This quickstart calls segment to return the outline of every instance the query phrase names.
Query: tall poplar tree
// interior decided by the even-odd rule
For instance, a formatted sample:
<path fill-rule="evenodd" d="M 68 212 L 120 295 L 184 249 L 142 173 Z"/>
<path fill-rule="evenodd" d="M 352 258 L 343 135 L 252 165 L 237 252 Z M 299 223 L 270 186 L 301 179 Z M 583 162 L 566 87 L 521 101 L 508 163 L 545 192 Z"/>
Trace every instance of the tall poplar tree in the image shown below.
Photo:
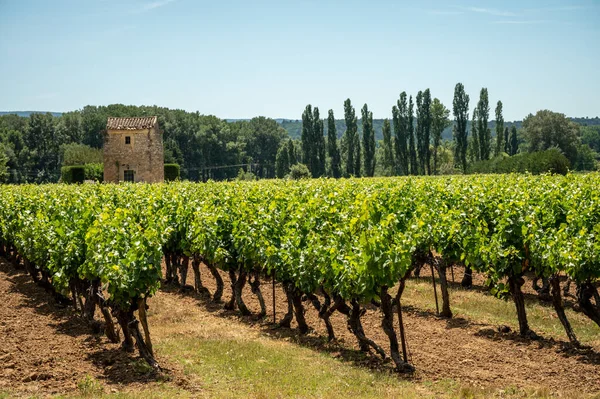
<path fill-rule="evenodd" d="M 351 99 L 347 99 L 344 103 L 344 113 L 346 129 L 344 136 L 347 151 L 346 154 L 346 173 L 348 176 L 357 174 L 355 170 L 356 160 L 356 146 L 358 133 L 357 130 L 357 120 L 355 114 L 355 110 L 351 103 Z"/>
<path fill-rule="evenodd" d="M 371 178 L 374 174 L 375 168 L 375 134 L 373 126 L 373 114 L 368 109 L 367 103 L 363 105 L 362 112 L 363 138 L 364 168 L 364 175 Z"/>
<path fill-rule="evenodd" d="M 511 144 L 510 143 L 510 135 L 508 126 L 507 125 L 504 129 L 504 151 L 505 153 L 510 155 L 511 150 L 510 149 Z"/>
<path fill-rule="evenodd" d="M 407 116 L 407 126 L 408 144 L 408 148 L 410 167 L 410 174 L 416 175 L 418 173 L 417 152 L 415 147 L 414 124 L 414 106 L 412 96 L 409 96 L 409 100 Z"/>
<path fill-rule="evenodd" d="M 408 126 L 408 113 L 407 96 L 406 92 L 402 92 L 396 106 L 394 106 L 392 110 L 394 130 L 395 139 L 394 144 L 395 155 L 396 173 L 400 175 L 408 175 L 409 171 L 409 161 L 407 144 Z"/>
<path fill-rule="evenodd" d="M 431 118 L 431 99 L 430 90 L 427 89 L 423 92 L 419 91 L 416 98 L 417 108 L 417 125 L 416 129 L 418 160 L 418 166 L 419 174 L 431 174 L 430 167 L 430 140 Z"/>
<path fill-rule="evenodd" d="M 490 108 L 489 107 L 488 93 L 487 88 L 482 88 L 480 92 L 480 98 L 477 106 L 478 118 L 477 132 L 479 137 L 480 155 L 481 160 L 488 160 L 490 157 L 491 133 L 488 127 L 489 113 Z"/>
<path fill-rule="evenodd" d="M 318 107 L 314 107 L 313 116 L 313 120 L 314 126 L 312 132 L 313 132 L 314 154 L 314 172 L 312 169 L 313 177 L 320 177 L 326 174 L 326 148 L 324 134 L 324 123 L 320 116 Z"/>
<path fill-rule="evenodd" d="M 383 156 L 382 165 L 386 175 L 390 176 L 394 174 L 395 170 L 394 154 L 394 150 L 392 146 L 391 131 L 390 121 L 386 118 L 383 123 L 382 131 L 383 135 Z M 396 112 L 397 114 L 397 107 Z"/>
<path fill-rule="evenodd" d="M 302 161 L 308 168 L 312 174 L 315 167 L 315 148 L 313 140 L 313 132 L 314 126 L 312 106 L 310 104 L 306 106 L 302 116 L 301 146 L 302 148 Z"/>
<path fill-rule="evenodd" d="M 471 143 L 472 147 L 471 149 L 472 153 L 473 161 L 478 161 L 482 159 L 481 154 L 481 150 L 479 128 L 478 109 L 476 106 L 473 111 L 471 125 Z"/>
<path fill-rule="evenodd" d="M 455 121 L 454 125 L 455 157 L 455 164 L 458 165 L 466 174 L 467 166 L 466 156 L 468 143 L 467 140 L 467 127 L 469 103 L 469 97 L 465 92 L 463 83 L 457 83 L 454 94 L 453 105 L 453 112 Z"/>
<path fill-rule="evenodd" d="M 503 109 L 503 105 L 501 101 L 498 101 L 495 111 L 496 123 L 496 128 L 495 126 L 496 134 L 496 145 L 495 156 L 499 156 L 504 150 L 504 126 Z"/>
<path fill-rule="evenodd" d="M 361 165 L 362 167 L 361 158 L 361 148 L 360 137 L 357 130 L 355 135 L 353 136 L 354 144 L 354 174 L 357 178 L 361 176 Z"/>
<path fill-rule="evenodd" d="M 341 169 L 341 160 L 340 153 L 337 140 L 337 131 L 335 123 L 335 119 L 333 110 L 329 110 L 328 115 L 328 151 L 330 162 L 330 175 L 335 178 L 341 177 L 342 170 Z"/>
<path fill-rule="evenodd" d="M 450 111 L 443 105 L 439 99 L 434 98 L 431 107 L 431 127 L 433 143 L 433 174 L 438 174 L 439 161 L 438 158 L 438 152 L 441 142 L 441 137 L 444 129 L 450 125 L 449 114 L 450 116 Z"/>
<path fill-rule="evenodd" d="M 518 150 L 518 142 L 517 129 L 515 125 L 514 124 L 511 128 L 510 141 L 510 151 L 509 155 L 513 156 L 517 154 Z"/>

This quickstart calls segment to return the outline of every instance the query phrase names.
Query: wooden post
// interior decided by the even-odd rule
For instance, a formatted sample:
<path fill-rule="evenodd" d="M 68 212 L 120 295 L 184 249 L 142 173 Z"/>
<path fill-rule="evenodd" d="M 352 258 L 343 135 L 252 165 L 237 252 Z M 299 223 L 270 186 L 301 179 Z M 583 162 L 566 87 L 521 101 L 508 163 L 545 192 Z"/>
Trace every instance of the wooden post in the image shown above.
<path fill-rule="evenodd" d="M 275 278 L 273 275 L 272 280 L 272 296 L 273 314 L 273 323 L 276 324 L 276 298 L 275 289 L 276 281 L 275 283 Z"/>
<path fill-rule="evenodd" d="M 401 304 L 400 299 L 398 299 L 397 306 L 398 304 L 398 308 L 397 310 L 398 314 L 399 324 L 401 343 L 403 354 L 403 359 L 405 363 L 408 363 L 408 358 L 406 341 L 404 328 L 402 315 Z"/>
<path fill-rule="evenodd" d="M 433 264 L 430 264 L 431 270 L 433 287 L 436 306 L 436 315 L 439 315 L 439 308 L 437 292 L 435 279 L 434 270 Z"/>

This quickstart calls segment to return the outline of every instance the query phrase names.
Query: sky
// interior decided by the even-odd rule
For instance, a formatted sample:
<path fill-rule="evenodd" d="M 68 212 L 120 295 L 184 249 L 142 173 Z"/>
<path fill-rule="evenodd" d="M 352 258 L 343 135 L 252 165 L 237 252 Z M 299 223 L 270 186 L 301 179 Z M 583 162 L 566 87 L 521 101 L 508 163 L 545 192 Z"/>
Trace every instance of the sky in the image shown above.
<path fill-rule="evenodd" d="M 543 108 L 573 116 L 600 116 L 600 0 L 411 1 L 391 0 L 253 0 L 0 0 L 0 111 L 32 110 L 61 112 L 80 109 L 87 105 L 107 105 L 113 103 L 162 106 L 215 115 L 221 118 L 251 118 L 259 115 L 276 118 L 299 119 L 307 103 L 320 108 L 322 116 L 331 108 L 339 120 L 343 118 L 343 101 L 349 97 L 358 111 L 366 102 L 376 118 L 391 117 L 391 109 L 403 90 L 414 97 L 418 91 L 428 89 L 451 110 L 455 84 L 461 81 L 470 97 L 470 109 L 476 105 L 481 87 L 488 88 L 492 118 L 496 101 L 503 101 L 505 121 L 519 120 Z"/>

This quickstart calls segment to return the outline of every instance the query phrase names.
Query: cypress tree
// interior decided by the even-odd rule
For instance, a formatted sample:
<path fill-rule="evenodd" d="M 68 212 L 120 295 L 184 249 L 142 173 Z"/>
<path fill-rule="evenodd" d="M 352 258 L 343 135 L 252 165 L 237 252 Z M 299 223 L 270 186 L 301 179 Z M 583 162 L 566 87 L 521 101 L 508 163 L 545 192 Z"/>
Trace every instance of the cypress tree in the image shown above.
<path fill-rule="evenodd" d="M 517 130 L 515 125 L 514 124 L 511 128 L 510 141 L 510 155 L 512 156 L 517 154 L 518 150 L 518 143 Z"/>
<path fill-rule="evenodd" d="M 288 158 L 290 167 L 298 163 L 298 158 L 297 154 L 296 147 L 293 140 L 289 139 L 287 143 Z"/>
<path fill-rule="evenodd" d="M 288 150 L 288 146 L 287 142 L 283 142 L 279 148 L 276 155 L 276 160 L 275 164 L 276 170 L 276 178 L 283 178 L 289 172 L 290 166 L 289 154 Z"/>
<path fill-rule="evenodd" d="M 455 122 L 453 132 L 454 132 L 455 152 L 455 164 L 458 165 L 466 174 L 467 166 L 466 156 L 468 143 L 467 140 L 467 128 L 469 100 L 469 96 L 465 92 L 463 83 L 457 83 L 454 94 L 453 105 L 453 111 Z"/>
<path fill-rule="evenodd" d="M 431 126 L 433 142 L 433 174 L 437 174 L 439 162 L 438 157 L 438 152 L 441 142 L 441 137 L 444 130 L 450 123 L 449 119 L 450 111 L 443 105 L 439 99 L 434 98 L 431 107 Z"/>
<path fill-rule="evenodd" d="M 355 167 L 356 161 L 355 159 L 356 155 L 356 150 L 355 148 L 357 140 L 354 136 L 357 136 L 357 121 L 354 108 L 351 103 L 350 99 L 347 99 L 344 103 L 344 114 L 346 126 L 346 130 L 344 134 L 344 138 L 347 150 L 346 157 L 346 173 L 348 176 L 352 175 L 356 175 Z"/>
<path fill-rule="evenodd" d="M 473 111 L 471 125 L 471 133 L 472 153 L 472 157 L 473 161 L 478 161 L 482 159 L 481 154 L 480 136 L 478 128 L 479 121 L 478 118 L 478 108 L 476 107 Z"/>
<path fill-rule="evenodd" d="M 375 135 L 373 127 L 373 116 L 372 112 L 369 112 L 367 104 L 364 104 L 362 111 L 363 139 L 364 165 L 364 175 L 371 178 L 374 174 L 375 166 Z"/>
<path fill-rule="evenodd" d="M 386 118 L 383 123 L 382 131 L 383 135 L 383 167 L 385 174 L 389 176 L 394 174 L 395 169 L 394 156 L 394 150 L 392 146 L 391 131 L 390 121 Z M 397 109 L 395 106 L 396 110 L 397 115 Z"/>
<path fill-rule="evenodd" d="M 360 137 L 358 133 L 358 131 L 357 130 L 353 137 L 354 141 L 354 174 L 357 178 L 361 176 L 361 148 Z"/>
<path fill-rule="evenodd" d="M 418 172 L 417 154 L 415 146 L 414 127 L 414 107 L 413 103 L 412 96 L 409 96 L 409 102 L 407 116 L 407 122 L 408 148 L 410 167 L 410 174 L 416 175 Z"/>
<path fill-rule="evenodd" d="M 418 91 L 416 98 L 416 123 L 415 132 L 417 148 L 417 157 L 418 165 L 416 174 L 424 174 L 424 158 L 423 154 L 424 138 L 423 108 L 423 91 Z"/>
<path fill-rule="evenodd" d="M 406 92 L 402 92 L 396 106 L 394 106 L 392 110 L 395 139 L 394 143 L 396 171 L 399 175 L 408 175 L 409 171 L 409 164 L 407 143 L 408 125 L 408 115 L 407 96 Z"/>
<path fill-rule="evenodd" d="M 496 123 L 496 145 L 495 156 L 499 156 L 504 150 L 504 126 L 503 109 L 503 105 L 501 101 L 498 101 L 495 111 Z"/>
<path fill-rule="evenodd" d="M 314 133 L 313 135 L 314 124 L 313 117 L 312 107 L 309 103 L 306 107 L 302 115 L 302 128 L 301 137 L 302 157 L 302 161 L 308 168 L 314 176 L 315 164 L 314 156 L 313 156 L 315 148 L 313 140 Z"/>
<path fill-rule="evenodd" d="M 479 136 L 479 143 L 480 149 L 479 151 L 481 160 L 488 160 L 490 157 L 490 149 L 491 133 L 488 127 L 489 113 L 489 104 L 487 88 L 482 88 L 480 92 L 480 97 L 477 108 L 478 116 L 477 132 Z"/>
<path fill-rule="evenodd" d="M 510 149 L 511 145 L 510 140 L 510 135 L 508 126 L 507 125 L 504 129 L 504 152 L 508 154 L 510 154 L 511 150 Z"/>
<path fill-rule="evenodd" d="M 328 115 L 328 150 L 330 161 L 330 175 L 335 178 L 341 177 L 341 160 L 340 153 L 337 140 L 337 132 L 333 110 L 329 110 Z"/>
<path fill-rule="evenodd" d="M 314 151 L 313 158 L 314 156 L 314 172 L 312 169 L 311 172 L 313 173 L 313 177 L 320 177 L 325 174 L 326 162 L 326 151 L 324 135 L 324 125 L 323 121 L 320 117 L 320 115 L 318 107 L 315 107 L 313 113 L 313 120 L 314 126 L 312 131 L 313 135 Z"/>

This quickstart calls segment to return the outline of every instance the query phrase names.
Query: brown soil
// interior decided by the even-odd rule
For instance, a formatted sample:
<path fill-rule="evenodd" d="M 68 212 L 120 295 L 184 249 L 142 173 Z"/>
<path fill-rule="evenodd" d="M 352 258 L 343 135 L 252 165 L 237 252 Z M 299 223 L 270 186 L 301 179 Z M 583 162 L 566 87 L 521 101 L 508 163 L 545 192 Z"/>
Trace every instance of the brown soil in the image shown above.
<path fill-rule="evenodd" d="M 159 379 L 178 377 L 179 371 L 175 370 L 168 371 L 163 377 L 149 372 L 140 359 L 121 350 L 118 344 L 111 344 L 103 335 L 93 335 L 87 323 L 70 308 L 65 308 L 57 304 L 44 289 L 33 283 L 29 275 L 14 269 L 12 265 L 4 260 L 0 260 L 0 392 L 9 390 L 12 394 L 33 395 L 47 395 L 77 391 L 77 385 L 85 380 L 88 376 L 103 382 L 107 387 L 106 392 L 126 390 L 153 383 Z M 159 353 L 158 360 L 169 368 L 173 369 L 166 359 L 162 359 Z"/>
<path fill-rule="evenodd" d="M 417 380 L 433 380 L 452 379 L 477 387 L 543 387 L 555 392 L 571 391 L 593 393 L 600 392 L 600 348 L 581 350 L 572 349 L 568 343 L 547 339 L 536 341 L 524 339 L 514 332 L 500 333 L 498 327 L 460 318 L 447 320 L 418 309 L 405 309 L 404 320 L 408 346 L 409 360 L 416 368 L 416 373 L 411 378 Z M 274 329 L 272 311 L 272 282 L 265 279 L 260 287 L 267 306 L 267 317 L 261 321 L 252 316 L 242 317 L 235 311 L 220 310 L 217 314 L 239 320 L 254 326 L 270 336 L 291 338 L 299 344 L 330 353 L 344 361 L 350 361 L 362 366 L 392 370 L 391 361 L 383 362 L 372 352 L 368 357 L 358 351 L 357 339 L 348 330 L 345 316 L 337 312 L 331 318 L 338 342 L 326 343 L 327 331 L 317 312 L 309 301 L 304 302 L 306 320 L 312 331 L 302 337 L 295 328 L 295 320 L 291 329 L 283 328 Z M 368 305 L 366 314 L 361 318 L 366 334 L 389 353 L 389 342 L 381 326 L 381 312 L 376 307 Z M 279 321 L 288 310 L 283 289 L 276 283 L 276 316 Z M 261 310 L 258 301 L 246 285 L 243 297 L 246 304 L 255 315 Z M 203 265 L 201 271 L 203 284 L 212 293 L 217 288 L 210 273 Z M 226 273 L 220 272 L 225 283 L 224 301 L 229 300 L 231 294 L 229 277 Z M 214 312 L 216 306 L 209 297 L 196 295 L 206 308 Z M 474 289 L 483 289 L 484 277 L 473 274 Z M 463 270 L 455 267 L 455 282 L 459 285 Z M 421 274 L 422 278 L 432 277 L 425 267 Z M 533 296 L 534 291 L 524 287 L 526 294 Z M 190 271 L 187 281 L 193 283 L 193 276 Z"/>
<path fill-rule="evenodd" d="M 168 383 L 186 386 L 186 380 L 175 359 L 164 358 L 157 352 L 158 362 L 168 371 L 162 376 L 148 374 L 136 356 L 127 354 L 101 336 L 91 334 L 89 326 L 71 310 L 59 307 L 43 289 L 34 284 L 28 276 L 15 270 L 6 261 L 0 261 L 0 392 L 8 390 L 26 395 L 43 395 L 76 391 L 78 383 L 88 375 L 102 382 L 107 391 L 148 389 L 160 379 L 172 380 Z M 405 309 L 404 317 L 411 362 L 418 371 L 412 376 L 399 376 L 417 381 L 451 379 L 478 387 L 544 387 L 554 391 L 600 392 L 600 348 L 584 351 L 565 349 L 564 343 L 552 340 L 530 341 L 522 339 L 513 333 L 499 333 L 497 327 L 463 319 L 445 320 L 418 309 Z M 307 322 L 312 329 L 306 336 L 301 336 L 295 328 L 272 328 L 272 286 L 270 281 L 263 281 L 262 289 L 269 315 L 261 321 L 252 316 L 240 317 L 237 311 L 226 311 L 208 297 L 172 286 L 164 286 L 152 301 L 161 301 L 161 297 L 170 297 L 169 302 L 185 296 L 177 304 L 200 310 L 208 316 L 228 318 L 235 329 L 235 323 L 243 323 L 268 336 L 287 339 L 360 366 L 391 370 L 391 362 L 382 362 L 375 354 L 365 355 L 359 351 L 354 337 L 347 329 L 345 316 L 337 313 L 331 318 L 338 342 L 326 342 L 326 330 L 310 302 L 304 302 Z M 381 317 L 378 308 L 369 306 L 362 320 L 367 336 L 388 351 L 389 344 L 381 326 Z M 287 310 L 284 293 L 278 283 L 275 291 L 277 320 L 281 319 Z M 260 310 L 257 299 L 246 285 L 243 298 L 254 315 Z M 213 278 L 203 264 L 201 268 L 203 284 L 213 293 L 216 287 Z M 224 301 L 230 298 L 229 276 L 221 272 L 225 284 Z M 474 284 L 480 284 L 484 279 L 474 274 Z M 190 267 L 187 283 L 194 283 L 193 275 Z M 463 273 L 455 269 L 455 278 L 458 283 Z M 428 276 L 424 269 L 422 277 Z"/>

